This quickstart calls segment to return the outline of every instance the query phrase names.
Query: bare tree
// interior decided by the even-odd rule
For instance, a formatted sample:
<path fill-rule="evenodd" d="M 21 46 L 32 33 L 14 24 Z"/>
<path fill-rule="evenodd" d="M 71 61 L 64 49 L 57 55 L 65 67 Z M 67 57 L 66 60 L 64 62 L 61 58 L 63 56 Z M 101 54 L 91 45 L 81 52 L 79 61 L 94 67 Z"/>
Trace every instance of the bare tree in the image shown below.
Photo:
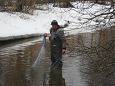
<path fill-rule="evenodd" d="M 17 0 L 16 5 L 16 11 L 17 11 L 21 12 L 23 9 L 23 0 Z"/>
<path fill-rule="evenodd" d="M 87 2 L 81 3 L 78 2 L 76 5 L 78 6 L 76 7 L 75 5 L 75 9 L 70 9 L 73 10 L 80 14 L 81 16 L 77 19 L 81 21 L 83 20 L 83 22 L 80 22 L 79 25 L 81 25 L 79 28 L 96 28 L 101 26 L 102 27 L 107 27 L 113 25 L 115 21 L 114 19 L 115 17 L 115 10 L 113 0 L 109 1 L 105 1 L 102 0 L 102 2 L 104 2 L 104 5 L 100 5 L 100 6 L 99 10 L 97 7 L 96 9 L 96 5 L 98 8 L 99 4 L 95 4 L 95 0 L 94 3 Z M 78 23 L 77 21 L 76 24 Z M 74 21 L 73 23 L 75 23 Z M 92 10 L 93 9 L 95 10 Z M 77 18 L 77 15 L 76 16 Z M 78 28 L 77 26 L 76 27 Z"/>

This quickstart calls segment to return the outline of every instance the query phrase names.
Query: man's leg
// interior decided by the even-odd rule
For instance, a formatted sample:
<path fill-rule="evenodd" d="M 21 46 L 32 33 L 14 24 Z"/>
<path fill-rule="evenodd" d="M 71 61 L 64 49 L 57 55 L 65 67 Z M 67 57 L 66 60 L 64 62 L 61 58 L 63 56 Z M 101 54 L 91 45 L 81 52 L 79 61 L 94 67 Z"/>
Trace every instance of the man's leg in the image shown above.
<path fill-rule="evenodd" d="M 52 46 L 51 49 L 51 62 L 54 63 L 57 61 L 57 51 L 56 46 Z"/>

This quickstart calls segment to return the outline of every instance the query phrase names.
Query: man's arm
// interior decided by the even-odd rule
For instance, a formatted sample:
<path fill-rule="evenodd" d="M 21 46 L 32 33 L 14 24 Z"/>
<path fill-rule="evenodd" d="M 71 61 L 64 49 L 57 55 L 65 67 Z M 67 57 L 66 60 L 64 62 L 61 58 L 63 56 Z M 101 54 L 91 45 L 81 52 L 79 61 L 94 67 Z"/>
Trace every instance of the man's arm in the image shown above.
<path fill-rule="evenodd" d="M 62 29 L 58 29 L 57 33 L 56 33 L 60 39 L 61 39 L 63 44 L 62 47 L 64 49 L 66 49 L 66 41 L 64 33 L 64 30 Z"/>
<path fill-rule="evenodd" d="M 60 25 L 60 28 L 66 28 L 69 24 L 71 22 L 67 21 L 68 22 L 63 25 Z"/>

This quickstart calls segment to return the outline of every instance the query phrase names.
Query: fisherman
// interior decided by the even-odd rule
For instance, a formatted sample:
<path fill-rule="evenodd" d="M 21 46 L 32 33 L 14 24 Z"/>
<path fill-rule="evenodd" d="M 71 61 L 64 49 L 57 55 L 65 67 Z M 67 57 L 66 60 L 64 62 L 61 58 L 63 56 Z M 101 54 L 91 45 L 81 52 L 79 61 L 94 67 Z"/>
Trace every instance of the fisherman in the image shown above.
<path fill-rule="evenodd" d="M 64 32 L 63 28 L 67 27 L 69 23 L 69 22 L 62 26 L 57 24 L 59 23 L 55 20 L 54 19 L 51 23 L 52 27 L 51 26 L 50 33 L 51 35 L 49 39 L 50 39 L 51 45 L 51 59 L 52 65 L 55 64 L 57 64 L 62 67 L 62 55 L 64 51 L 65 53 L 66 47 L 66 42 L 64 34 Z"/>

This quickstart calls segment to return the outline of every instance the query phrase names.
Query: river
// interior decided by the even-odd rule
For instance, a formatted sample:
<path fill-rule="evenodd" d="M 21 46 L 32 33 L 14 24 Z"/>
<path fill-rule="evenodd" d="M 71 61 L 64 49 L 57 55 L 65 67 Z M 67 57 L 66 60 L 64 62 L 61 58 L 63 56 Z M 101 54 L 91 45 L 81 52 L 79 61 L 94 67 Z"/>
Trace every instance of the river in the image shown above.
<path fill-rule="evenodd" d="M 0 86 L 115 86 L 115 81 L 114 83 L 115 77 L 115 31 L 114 26 L 113 28 L 104 30 L 99 30 L 93 33 L 80 33 L 76 35 L 71 35 L 67 37 L 67 48 L 66 52 L 63 56 L 63 67 L 59 69 L 51 68 L 50 65 L 50 61 L 49 50 L 49 46 L 43 45 L 43 38 L 33 38 L 14 41 L 11 42 L 1 43 L 0 48 Z"/>

